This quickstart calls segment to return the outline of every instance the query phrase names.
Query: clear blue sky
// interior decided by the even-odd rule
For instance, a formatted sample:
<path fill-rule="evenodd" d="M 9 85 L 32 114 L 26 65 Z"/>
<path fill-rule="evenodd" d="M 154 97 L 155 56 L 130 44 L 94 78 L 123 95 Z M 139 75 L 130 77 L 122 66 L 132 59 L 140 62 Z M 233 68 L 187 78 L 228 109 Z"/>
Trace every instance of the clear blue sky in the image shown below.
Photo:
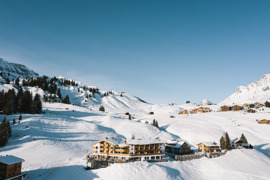
<path fill-rule="evenodd" d="M 124 91 L 153 103 L 183 103 L 187 100 L 198 102 L 206 98 L 214 102 L 219 102 L 235 91 L 238 86 L 248 84 L 261 78 L 263 74 L 270 73 L 270 0 L 228 0 L 224 1 L 208 0 L 173 0 L 167 1 L 151 0 L 97 0 L 93 1 L 87 0 L 62 1 L 54 0 L 0 0 L 0 56 L 8 61 L 21 63 L 43 75 L 56 76 L 61 75 L 78 80 L 89 85 L 95 85 L 102 90 L 109 90 Z"/>

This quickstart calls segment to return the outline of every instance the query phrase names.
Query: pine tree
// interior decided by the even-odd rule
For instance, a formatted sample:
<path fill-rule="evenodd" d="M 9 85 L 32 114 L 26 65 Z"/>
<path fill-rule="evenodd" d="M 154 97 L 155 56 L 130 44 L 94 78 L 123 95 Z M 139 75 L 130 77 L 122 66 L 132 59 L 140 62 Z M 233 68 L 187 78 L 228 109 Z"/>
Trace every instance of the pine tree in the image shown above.
<path fill-rule="evenodd" d="M 220 140 L 220 145 L 221 149 L 225 149 L 225 140 L 223 136 L 222 136 Z"/>
<path fill-rule="evenodd" d="M 20 115 L 18 120 L 22 120 L 22 115 Z"/>
<path fill-rule="evenodd" d="M 248 143 L 248 142 L 245 136 L 244 135 L 243 133 L 240 138 L 241 141 L 242 139 L 243 143 Z"/>
<path fill-rule="evenodd" d="M 105 110 L 104 106 L 100 106 L 99 111 L 105 112 Z"/>
<path fill-rule="evenodd" d="M 62 100 L 62 97 L 60 89 L 58 87 L 57 94 L 60 100 L 61 98 Z"/>
<path fill-rule="evenodd" d="M 18 77 L 15 82 L 15 85 L 19 86 L 19 83 L 20 81 Z"/>
<path fill-rule="evenodd" d="M 5 146 L 7 142 L 9 137 L 6 118 L 5 116 L 0 126 L 0 147 L 1 147 Z"/>
<path fill-rule="evenodd" d="M 225 134 L 225 149 L 230 150 L 231 148 L 231 141 L 227 132 Z"/>
<path fill-rule="evenodd" d="M 16 120 L 14 118 L 13 121 L 13 125 L 16 124 Z"/>
<path fill-rule="evenodd" d="M 132 133 L 132 138 L 130 139 L 135 139 L 135 135 L 133 134 Z"/>
<path fill-rule="evenodd" d="M 129 113 L 128 118 L 130 121 L 131 119 L 131 115 Z"/>
<path fill-rule="evenodd" d="M 69 97 L 67 94 L 66 96 L 63 100 L 62 102 L 68 104 L 70 104 Z"/>
<path fill-rule="evenodd" d="M 33 102 L 32 103 L 31 113 L 36 114 L 40 114 L 42 111 L 42 105 L 39 94 L 37 93 L 34 98 Z"/>
<path fill-rule="evenodd" d="M 158 128 L 159 128 L 158 121 L 156 121 L 156 125 L 154 125 Z"/>
<path fill-rule="evenodd" d="M 270 102 L 266 101 L 265 104 L 266 107 L 270 107 Z"/>
<path fill-rule="evenodd" d="M 11 137 L 12 133 L 11 126 L 10 128 L 10 123 L 11 122 L 7 121 L 7 134 L 9 138 Z"/>

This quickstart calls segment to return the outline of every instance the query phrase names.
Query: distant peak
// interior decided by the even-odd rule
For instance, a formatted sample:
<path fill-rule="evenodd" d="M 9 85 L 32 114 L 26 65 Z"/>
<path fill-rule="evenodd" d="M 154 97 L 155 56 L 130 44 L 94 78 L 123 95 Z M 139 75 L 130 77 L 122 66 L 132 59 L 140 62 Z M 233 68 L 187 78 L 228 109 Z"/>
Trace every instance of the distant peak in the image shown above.
<path fill-rule="evenodd" d="M 39 76 L 39 74 L 32 70 L 28 69 L 25 65 L 14 63 L 8 62 L 6 61 L 2 58 L 0 58 L 0 71 L 3 72 L 10 73 L 11 76 L 16 77 L 34 77 Z"/>

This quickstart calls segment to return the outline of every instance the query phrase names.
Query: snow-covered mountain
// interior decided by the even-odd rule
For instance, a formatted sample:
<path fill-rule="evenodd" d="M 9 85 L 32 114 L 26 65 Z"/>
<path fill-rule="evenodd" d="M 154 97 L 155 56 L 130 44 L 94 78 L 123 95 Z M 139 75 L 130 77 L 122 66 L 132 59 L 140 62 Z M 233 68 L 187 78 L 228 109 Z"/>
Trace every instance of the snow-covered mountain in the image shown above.
<path fill-rule="evenodd" d="M 24 65 L 15 63 L 11 63 L 4 60 L 5 59 L 0 58 L 0 71 L 4 73 L 10 73 L 10 77 L 11 76 L 15 78 L 16 77 L 25 77 L 23 78 L 35 77 L 39 75 L 39 74 L 34 71 L 29 69 Z"/>
<path fill-rule="evenodd" d="M 270 74 L 266 74 L 258 81 L 256 81 L 252 83 L 247 86 L 240 86 L 237 91 L 220 103 L 221 104 L 225 104 L 230 105 L 235 104 L 239 104 L 241 105 L 245 103 L 254 103 L 256 102 L 265 103 L 265 101 L 270 101 Z"/>

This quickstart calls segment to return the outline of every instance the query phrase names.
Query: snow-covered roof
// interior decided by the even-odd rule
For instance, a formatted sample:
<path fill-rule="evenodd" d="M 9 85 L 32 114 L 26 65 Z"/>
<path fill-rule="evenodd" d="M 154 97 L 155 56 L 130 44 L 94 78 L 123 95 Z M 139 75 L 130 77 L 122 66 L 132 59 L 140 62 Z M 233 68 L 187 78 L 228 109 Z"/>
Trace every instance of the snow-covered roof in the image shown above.
<path fill-rule="evenodd" d="M 154 144 L 162 144 L 165 142 L 163 142 L 158 139 L 153 139 L 155 140 L 151 139 L 127 139 L 127 143 L 130 144 L 135 145 L 139 145 Z"/>
<path fill-rule="evenodd" d="M 219 146 L 219 144 L 215 142 L 203 142 L 199 144 L 205 144 L 203 145 L 214 147 Z"/>
<path fill-rule="evenodd" d="M 187 142 L 183 141 L 167 141 L 167 145 L 166 146 L 170 147 L 179 148 L 185 143 Z"/>
<path fill-rule="evenodd" d="M 0 159 L 0 163 L 2 163 L 8 165 L 15 164 L 20 162 L 24 162 L 24 159 L 19 158 L 11 155 L 6 155 L 8 156 L 1 156 Z"/>
<path fill-rule="evenodd" d="M 109 138 L 104 139 L 95 143 L 94 144 L 98 143 L 102 141 L 107 141 L 107 142 L 117 146 L 123 146 L 128 145 L 124 143 L 122 139 L 121 140 L 117 140 L 119 139 L 113 137 L 109 137 Z"/>

